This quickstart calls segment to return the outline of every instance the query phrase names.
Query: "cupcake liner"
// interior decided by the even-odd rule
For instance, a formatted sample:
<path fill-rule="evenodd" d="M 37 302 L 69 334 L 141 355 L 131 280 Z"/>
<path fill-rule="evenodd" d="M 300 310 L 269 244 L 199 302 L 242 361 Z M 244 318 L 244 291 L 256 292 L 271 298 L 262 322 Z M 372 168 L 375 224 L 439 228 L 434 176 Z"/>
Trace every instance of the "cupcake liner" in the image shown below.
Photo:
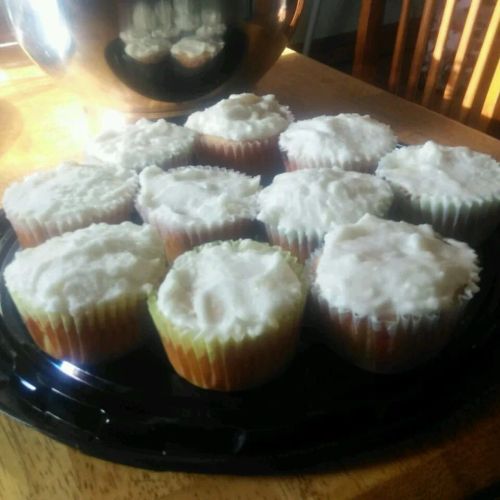
<path fill-rule="evenodd" d="M 389 317 L 361 316 L 350 311 L 332 306 L 322 297 L 318 288 L 313 284 L 310 291 L 308 312 L 318 327 L 317 339 L 325 343 L 342 358 L 367 371 L 378 373 L 395 373 L 409 370 L 423 363 L 440 352 L 457 333 L 457 326 L 472 295 L 467 289 L 458 297 L 455 305 L 445 310 L 421 315 L 394 315 Z M 305 268 L 311 283 L 315 283 L 313 277 L 321 249 L 312 255 Z"/>
<path fill-rule="evenodd" d="M 254 227 L 254 221 L 250 219 L 237 219 L 225 222 L 219 222 L 211 224 L 198 223 L 190 227 L 186 227 L 172 226 L 153 214 L 148 215 L 142 208 L 139 213 L 158 233 L 163 243 L 166 257 L 169 263 L 173 262 L 179 255 L 203 243 L 220 240 L 230 240 L 248 237 L 253 233 Z"/>
<path fill-rule="evenodd" d="M 299 306 L 280 321 L 278 327 L 256 337 L 246 336 L 240 340 L 228 339 L 224 341 L 215 337 L 207 338 L 192 331 L 177 328 L 161 314 L 156 304 L 156 297 L 151 296 L 149 302 L 150 311 L 171 364 L 176 372 L 191 383 L 201 388 L 224 391 L 244 390 L 261 384 L 280 374 L 286 367 L 294 355 L 299 335 L 303 307 Z"/>
<path fill-rule="evenodd" d="M 145 297 L 130 296 L 103 304 L 88 308 L 75 315 L 67 313 L 46 313 L 29 305 L 30 304 L 14 294 L 12 297 L 31 336 L 39 348 L 54 358 L 67 360 L 77 364 L 92 364 L 102 362 L 119 356 L 134 348 L 143 338 L 141 326 L 146 309 Z"/>
<path fill-rule="evenodd" d="M 200 134 L 195 144 L 195 152 L 198 159 L 199 163 L 209 165 L 220 166 L 234 169 L 252 176 L 263 174 L 275 174 L 283 170 L 278 148 L 278 136 L 274 136 L 269 138 L 258 140 L 236 141 L 229 140 L 214 136 L 204 134 Z"/>
<path fill-rule="evenodd" d="M 435 230 L 443 236 L 450 237 L 476 245 L 480 244 L 486 237 L 490 235 L 500 222 L 500 199 L 490 199 L 476 200 L 471 203 L 461 203 L 457 200 L 436 198 L 424 196 L 414 196 L 397 186 L 391 183 L 395 196 L 392 213 L 393 217 L 418 224 L 427 223 L 432 225 Z"/>
<path fill-rule="evenodd" d="M 301 263 L 305 263 L 310 256 L 322 243 L 323 235 L 319 236 L 318 234 L 310 235 L 304 234 L 297 231 L 291 232 L 281 231 L 276 227 L 264 223 L 268 240 L 272 244 L 277 245 L 286 250 L 296 257 Z"/>
<path fill-rule="evenodd" d="M 285 152 L 281 150 L 281 157 L 286 171 L 291 172 L 298 170 L 305 169 L 330 168 L 337 167 L 347 171 L 356 171 L 362 173 L 373 174 L 377 167 L 376 162 L 372 162 L 362 161 L 343 164 L 336 163 L 319 159 L 300 159 L 292 158 Z"/>
<path fill-rule="evenodd" d="M 88 226 L 94 223 L 98 223 L 102 222 L 112 224 L 117 224 L 122 222 L 128 220 L 133 209 L 133 199 L 135 190 L 128 197 L 124 197 L 115 200 L 113 204 L 98 210 L 94 207 L 93 213 L 72 213 L 58 219 L 45 221 L 39 218 L 17 217 L 6 209 L 6 216 L 13 228 L 20 244 L 24 248 L 36 246 L 53 237 Z"/>

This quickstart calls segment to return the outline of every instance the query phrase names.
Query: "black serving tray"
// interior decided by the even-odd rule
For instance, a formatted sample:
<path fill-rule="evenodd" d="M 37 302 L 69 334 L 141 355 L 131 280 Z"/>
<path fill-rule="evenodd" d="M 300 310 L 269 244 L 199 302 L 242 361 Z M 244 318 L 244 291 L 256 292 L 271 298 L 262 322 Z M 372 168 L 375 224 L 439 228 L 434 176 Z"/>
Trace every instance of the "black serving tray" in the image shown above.
<path fill-rule="evenodd" d="M 389 376 L 369 374 L 348 365 L 322 346 L 313 342 L 312 327 L 305 324 L 298 354 L 292 364 L 280 378 L 260 388 L 245 392 L 221 393 L 198 389 L 177 376 L 170 367 L 151 322 L 143 324 L 148 338 L 138 349 L 110 363 L 97 366 L 80 367 L 53 359 L 40 351 L 31 340 L 4 285 L 3 270 L 18 248 L 17 240 L 4 215 L 0 211 L 0 410 L 60 441 L 91 455 L 117 462 L 150 469 L 248 474 L 292 471 L 331 463 L 341 457 L 387 445 L 443 423 L 500 381 L 500 261 L 500 235 L 494 235 L 479 251 L 482 268 L 480 293 L 473 299 L 456 337 L 445 351 L 422 367 L 407 373 Z"/>

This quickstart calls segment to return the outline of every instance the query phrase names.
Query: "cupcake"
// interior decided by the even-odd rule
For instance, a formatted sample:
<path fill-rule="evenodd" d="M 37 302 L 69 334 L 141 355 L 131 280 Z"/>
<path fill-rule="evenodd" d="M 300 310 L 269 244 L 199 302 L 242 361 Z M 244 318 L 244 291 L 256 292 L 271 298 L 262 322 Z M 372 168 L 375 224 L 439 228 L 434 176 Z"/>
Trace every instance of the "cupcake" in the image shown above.
<path fill-rule="evenodd" d="M 139 119 L 136 123 L 128 125 L 120 129 L 106 131 L 97 136 L 92 143 L 88 145 L 86 152 L 87 156 L 90 160 L 106 164 L 115 165 L 138 172 L 147 166 L 154 165 L 166 169 L 177 166 L 192 164 L 196 133 L 190 130 L 161 119 L 154 122 L 143 119 Z"/>
<path fill-rule="evenodd" d="M 162 279 L 166 270 L 161 244 L 153 230 L 147 225 L 139 226 L 126 221 L 118 225 L 97 224 L 53 238 L 34 248 L 22 250 L 16 254 L 13 261 L 6 267 L 4 275 L 6 286 L 31 336 L 40 349 L 55 358 L 80 364 L 101 362 L 123 354 L 136 346 L 143 337 L 140 322 L 145 309 L 147 296 Z"/>
<path fill-rule="evenodd" d="M 284 173 L 275 177 L 271 185 L 262 190 L 259 196 L 259 212 L 256 218 L 264 223 L 270 242 L 290 251 L 303 262 L 321 243 L 325 234 L 333 224 L 355 223 L 367 212 L 381 217 L 385 216 L 392 202 L 393 194 L 388 184 L 371 175 L 355 172 L 349 172 L 333 167 L 330 168 L 307 169 Z"/>
<path fill-rule="evenodd" d="M 173 43 L 167 38 L 161 35 L 161 31 L 158 34 L 141 36 L 126 43 L 124 51 L 131 58 L 143 64 L 153 64 L 165 59 L 169 54 Z"/>
<path fill-rule="evenodd" d="M 179 375 L 195 385 L 204 388 L 225 391 L 243 390 L 262 384 L 281 373 L 295 354 L 306 292 L 301 267 L 290 254 L 275 247 L 249 240 L 239 240 L 206 244 L 184 254 L 175 261 L 156 295 L 151 296 L 149 303 L 151 313 L 172 366 Z"/>
<path fill-rule="evenodd" d="M 190 36 L 182 38 L 172 46 L 171 53 L 172 57 L 182 65 L 183 67 L 191 69 L 197 69 L 215 58 L 224 46 L 224 42 L 220 39 L 216 38 L 203 38 L 195 36 Z"/>
<path fill-rule="evenodd" d="M 132 211 L 138 182 L 134 172 L 114 168 L 70 163 L 64 163 L 52 170 L 37 172 L 28 176 L 21 181 L 11 184 L 6 190 L 3 197 L 3 205 L 7 218 L 13 227 L 21 246 L 26 247 L 35 246 L 52 237 L 87 226 L 95 222 L 119 223 L 127 219 Z"/>
<path fill-rule="evenodd" d="M 429 225 L 415 226 L 407 223 L 384 220 L 367 214 L 356 223 L 335 227 L 326 235 L 324 248 L 308 262 L 311 281 L 311 294 L 313 307 L 322 325 L 321 332 L 326 343 L 345 359 L 368 371 L 389 373 L 408 370 L 422 363 L 442 350 L 455 332 L 459 320 L 466 305 L 477 291 L 479 269 L 476 254 L 467 244 L 450 239 L 441 239 Z"/>
<path fill-rule="evenodd" d="M 479 243 L 491 233 L 500 221 L 500 164 L 490 156 L 473 151 L 465 147 L 448 147 L 429 141 L 422 145 L 410 146 L 396 150 L 382 158 L 375 174 L 388 181 L 395 192 L 394 216 L 415 223 L 430 223 L 440 234 L 475 244 Z"/>
<path fill-rule="evenodd" d="M 285 130 L 293 119 L 288 107 L 280 105 L 273 95 L 258 96 L 250 93 L 233 95 L 202 111 L 196 112 L 188 117 L 185 126 L 199 133 L 196 143 L 196 152 L 200 163 L 228 167 L 253 175 L 273 172 L 281 162 L 277 145 L 279 134 Z"/>
<path fill-rule="evenodd" d="M 167 259 L 172 262 L 177 256 L 199 244 L 209 241 L 239 238 L 250 235 L 257 210 L 256 195 L 260 191 L 259 177 L 252 178 L 238 172 L 215 167 L 191 166 L 174 169 L 165 172 L 153 166 L 143 170 L 140 175 L 140 188 L 136 202 L 136 208 L 144 220 L 152 225 L 159 233 L 163 241 Z"/>
<path fill-rule="evenodd" d="M 352 170 L 369 173 L 373 173 L 380 158 L 394 149 L 398 143 L 396 137 L 388 125 L 379 122 L 366 115 L 352 114 L 341 114 L 334 116 L 321 116 L 306 120 L 298 121 L 290 125 L 288 129 L 280 135 L 279 145 L 287 171 L 301 169 L 336 166 L 346 170 Z"/>

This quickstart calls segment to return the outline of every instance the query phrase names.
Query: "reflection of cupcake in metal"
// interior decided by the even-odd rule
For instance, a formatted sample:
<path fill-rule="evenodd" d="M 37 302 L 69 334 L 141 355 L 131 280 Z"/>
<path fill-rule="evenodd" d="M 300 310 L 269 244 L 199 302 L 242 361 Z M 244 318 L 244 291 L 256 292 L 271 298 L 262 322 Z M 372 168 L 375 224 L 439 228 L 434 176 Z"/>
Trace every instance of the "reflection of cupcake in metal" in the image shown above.
<path fill-rule="evenodd" d="M 157 62 L 165 58 L 169 53 L 172 44 L 171 39 L 176 36 L 178 32 L 173 24 L 172 7 L 168 0 L 162 0 L 156 4 L 154 8 L 143 2 L 139 2 L 134 5 L 131 18 L 131 25 L 125 30 L 120 33 L 120 38 L 125 44 L 125 52 L 128 56 L 137 61 L 148 64 Z"/>
<path fill-rule="evenodd" d="M 175 25 L 180 32 L 189 33 L 194 33 L 201 23 L 200 18 L 201 6 L 199 0 L 173 0 L 173 6 Z"/>
<path fill-rule="evenodd" d="M 203 2 L 201 14 L 201 26 L 196 31 L 196 36 L 203 38 L 210 38 L 223 36 L 226 30 L 226 24 L 223 22 L 222 7 L 219 2 Z"/>
<path fill-rule="evenodd" d="M 194 69 L 199 68 L 215 58 L 224 47 L 224 42 L 220 39 L 202 38 L 194 36 L 190 36 L 182 38 L 171 47 L 171 56 L 183 66 L 187 68 Z"/>

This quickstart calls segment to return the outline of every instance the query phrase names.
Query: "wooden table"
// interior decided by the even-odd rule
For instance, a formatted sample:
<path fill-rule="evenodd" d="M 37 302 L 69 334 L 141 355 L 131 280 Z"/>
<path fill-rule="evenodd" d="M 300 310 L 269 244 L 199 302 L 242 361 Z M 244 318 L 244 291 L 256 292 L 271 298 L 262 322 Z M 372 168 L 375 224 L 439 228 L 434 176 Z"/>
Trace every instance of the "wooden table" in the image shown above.
<path fill-rule="evenodd" d="M 6 416 L 0 416 L 0 499 L 36 498 L 165 498 L 236 499 L 403 498 L 459 498 L 479 491 L 500 492 L 495 483 L 500 481 L 500 389 L 491 391 L 486 400 L 463 418 L 455 419 L 448 430 L 403 442 L 393 447 L 359 457 L 342 459 L 327 473 L 274 477 L 235 477 L 180 473 L 157 473 L 109 463 L 83 455 L 78 451 L 56 442 Z M 500 142 L 492 138 L 290 51 L 286 51 L 276 65 L 257 85 L 256 93 L 275 93 L 281 102 L 289 104 L 298 118 L 328 113 L 351 112 L 367 113 L 393 126 L 401 141 L 414 144 L 430 138 L 445 144 L 464 145 L 500 157 Z M 14 179 L 36 168 L 48 167 L 64 159 L 77 158 L 89 134 L 86 116 L 77 97 L 56 87 L 40 70 L 24 59 L 0 60 L 0 192 Z"/>

